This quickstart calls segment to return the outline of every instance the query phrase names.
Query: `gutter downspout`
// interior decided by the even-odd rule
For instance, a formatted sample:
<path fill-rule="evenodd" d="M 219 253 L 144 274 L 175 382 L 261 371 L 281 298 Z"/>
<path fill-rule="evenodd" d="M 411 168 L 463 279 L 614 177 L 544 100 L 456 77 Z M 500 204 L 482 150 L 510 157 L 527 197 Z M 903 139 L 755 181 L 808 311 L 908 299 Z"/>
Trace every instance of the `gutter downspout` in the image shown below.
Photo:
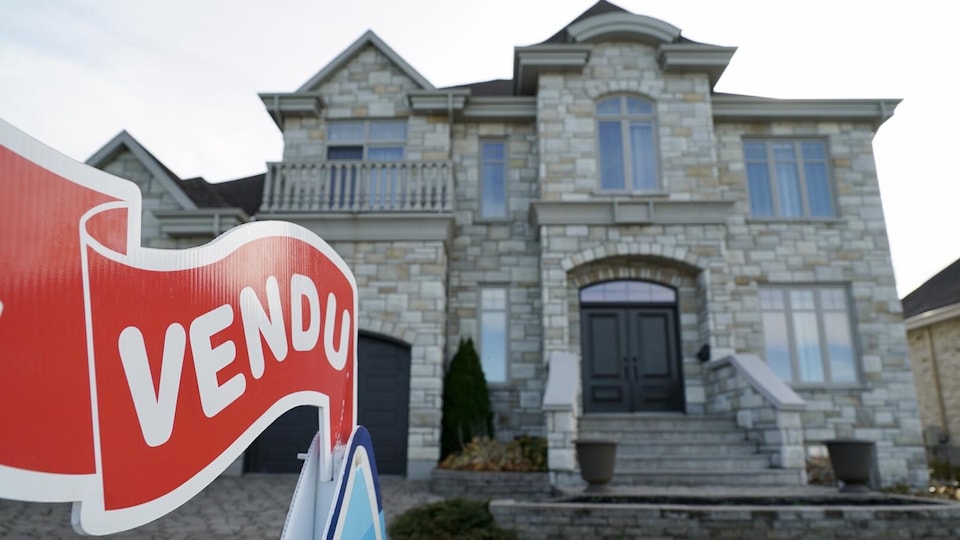
<path fill-rule="evenodd" d="M 931 326 L 925 327 L 927 346 L 932 368 L 934 379 L 934 383 L 941 424 L 947 440 L 941 442 L 948 442 L 950 437 L 949 425 L 947 421 L 946 410 L 943 395 L 939 367 L 934 345 Z"/>

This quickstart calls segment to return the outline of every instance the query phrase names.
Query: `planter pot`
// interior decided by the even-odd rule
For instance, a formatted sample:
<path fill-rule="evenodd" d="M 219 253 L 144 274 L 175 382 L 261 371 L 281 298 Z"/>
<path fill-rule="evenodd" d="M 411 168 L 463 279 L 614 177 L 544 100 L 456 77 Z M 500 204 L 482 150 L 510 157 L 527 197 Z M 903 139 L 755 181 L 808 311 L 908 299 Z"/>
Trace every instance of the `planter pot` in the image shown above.
<path fill-rule="evenodd" d="M 581 439 L 574 441 L 576 448 L 578 462 L 582 478 L 588 483 L 585 492 L 602 492 L 607 490 L 609 482 L 613 479 L 616 456 L 617 442 L 612 440 Z"/>
<path fill-rule="evenodd" d="M 836 480 L 843 482 L 840 492 L 870 492 L 868 485 L 874 465 L 874 442 L 848 439 L 838 439 L 836 440 L 825 441 Z"/>

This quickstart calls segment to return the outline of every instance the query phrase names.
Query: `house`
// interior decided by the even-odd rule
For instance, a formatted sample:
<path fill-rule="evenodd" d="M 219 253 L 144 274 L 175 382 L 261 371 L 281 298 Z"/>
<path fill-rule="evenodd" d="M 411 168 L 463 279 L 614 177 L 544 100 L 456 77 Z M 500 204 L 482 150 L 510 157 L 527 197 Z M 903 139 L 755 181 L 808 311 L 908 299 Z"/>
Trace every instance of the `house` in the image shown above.
<path fill-rule="evenodd" d="M 576 482 L 575 438 L 615 434 L 622 442 L 618 479 L 634 483 L 693 482 L 793 484 L 805 481 L 805 458 L 829 438 L 874 440 L 881 483 L 926 483 L 926 465 L 918 411 L 888 246 L 871 143 L 876 131 L 898 105 L 896 100 L 779 100 L 713 92 L 736 49 L 693 42 L 668 22 L 632 13 L 601 0 L 543 43 L 514 48 L 514 78 L 437 89 L 375 34 L 368 31 L 296 90 L 259 95 L 285 141 L 282 161 L 267 164 L 266 175 L 218 185 L 178 180 L 125 133 L 91 158 L 91 164 L 138 181 L 145 191 L 144 243 L 159 246 L 191 246 L 247 219 L 296 221 L 331 243 L 354 271 L 359 288 L 359 420 L 372 429 L 381 473 L 427 477 L 439 457 L 443 371 L 461 337 L 472 336 L 478 344 L 496 415 L 497 436 L 546 435 L 554 482 Z M 282 470 L 312 429 L 308 413 L 293 411 L 274 424 L 246 454 L 246 470 Z"/>
<path fill-rule="evenodd" d="M 926 445 L 935 459 L 950 462 L 955 467 L 960 466 L 960 259 L 948 266 L 905 297 L 902 301 L 911 363 L 917 390 L 917 394 Z"/>

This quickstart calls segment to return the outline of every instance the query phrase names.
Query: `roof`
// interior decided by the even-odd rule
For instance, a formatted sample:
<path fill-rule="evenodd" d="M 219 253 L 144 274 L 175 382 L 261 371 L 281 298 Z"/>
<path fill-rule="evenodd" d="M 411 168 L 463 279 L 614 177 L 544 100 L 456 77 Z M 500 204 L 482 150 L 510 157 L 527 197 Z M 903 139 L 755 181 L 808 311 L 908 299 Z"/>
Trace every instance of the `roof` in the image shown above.
<path fill-rule="evenodd" d="M 480 96 L 485 97 L 508 96 L 514 95 L 514 81 L 511 79 L 495 79 L 492 80 L 470 83 L 444 88 L 444 90 L 455 89 L 467 89 L 471 91 L 471 95 L 475 97 Z"/>
<path fill-rule="evenodd" d="M 569 43 L 575 42 L 568 30 L 570 26 L 594 16 L 610 13 L 630 13 L 630 12 L 605 0 L 600 0 L 593 5 L 565 26 L 565 27 L 549 38 L 540 44 Z"/>
<path fill-rule="evenodd" d="M 960 258 L 938 273 L 902 299 L 902 303 L 905 319 L 936 309 L 960 303 Z"/>
<path fill-rule="evenodd" d="M 150 173 L 154 175 L 166 188 L 169 193 L 186 209 L 219 208 L 240 208 L 250 216 L 254 215 L 260 206 L 265 175 L 261 174 L 221 183 L 213 184 L 201 177 L 182 180 L 126 131 L 122 131 L 102 147 L 85 162 L 89 165 L 98 168 L 103 168 L 121 151 L 125 149 L 132 153 Z"/>

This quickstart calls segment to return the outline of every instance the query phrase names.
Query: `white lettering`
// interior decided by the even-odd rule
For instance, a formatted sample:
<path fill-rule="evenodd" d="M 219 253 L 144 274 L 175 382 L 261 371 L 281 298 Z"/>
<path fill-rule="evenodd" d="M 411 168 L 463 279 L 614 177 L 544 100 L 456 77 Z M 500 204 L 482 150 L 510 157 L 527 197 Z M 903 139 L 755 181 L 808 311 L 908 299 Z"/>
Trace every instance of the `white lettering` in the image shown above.
<path fill-rule="evenodd" d="M 329 364 L 338 371 L 343 369 L 346 363 L 350 332 L 351 318 L 348 310 L 344 310 L 341 321 L 341 333 L 340 338 L 339 351 L 334 349 L 334 326 L 335 322 L 337 301 L 335 296 L 332 292 L 328 294 L 324 332 L 324 348 Z"/>
<path fill-rule="evenodd" d="M 298 274 L 293 274 L 290 281 L 291 297 L 291 338 L 293 349 L 297 351 L 307 351 L 313 349 L 319 340 L 320 328 L 320 303 L 317 289 L 313 281 L 306 276 Z M 309 323 L 309 327 L 303 328 L 303 299 L 307 300 Z"/>
<path fill-rule="evenodd" d="M 144 439 L 149 447 L 158 447 L 171 438 L 184 358 L 186 339 L 185 331 L 182 325 L 175 323 L 168 327 L 165 335 L 158 391 L 154 386 L 143 336 L 138 328 L 131 326 L 124 329 L 120 334 L 118 344 L 120 356 Z"/>
<path fill-rule="evenodd" d="M 228 340 L 216 347 L 212 347 L 211 338 L 231 325 L 234 318 L 233 308 L 226 304 L 196 318 L 190 325 L 190 340 L 202 408 L 207 418 L 212 418 L 245 392 L 246 380 L 242 373 L 238 373 L 221 385 L 218 382 L 217 373 L 232 362 L 236 356 L 236 345 Z"/>
<path fill-rule="evenodd" d="M 266 282 L 267 301 L 270 313 L 268 317 L 254 290 L 250 287 L 245 287 L 240 294 L 240 309 L 247 346 L 251 372 L 255 379 L 261 378 L 264 372 L 264 356 L 262 344 L 260 337 L 262 335 L 271 351 L 278 361 L 283 361 L 288 353 L 287 341 L 281 308 L 279 287 L 277 279 L 273 276 L 269 276 Z"/>

